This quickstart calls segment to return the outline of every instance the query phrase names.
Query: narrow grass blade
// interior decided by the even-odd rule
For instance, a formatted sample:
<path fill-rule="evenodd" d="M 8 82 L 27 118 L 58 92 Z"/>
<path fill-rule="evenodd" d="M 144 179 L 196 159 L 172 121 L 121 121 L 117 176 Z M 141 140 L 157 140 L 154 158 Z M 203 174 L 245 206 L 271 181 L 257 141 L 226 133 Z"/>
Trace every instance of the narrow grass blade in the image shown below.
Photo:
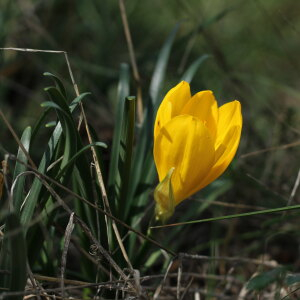
<path fill-rule="evenodd" d="M 117 205 L 115 196 L 115 187 L 120 185 L 119 165 L 120 151 L 120 145 L 122 128 L 124 112 L 125 100 L 129 93 L 129 66 L 126 64 L 121 64 L 119 85 L 118 86 L 118 101 L 116 107 L 117 108 L 115 120 L 115 126 L 113 136 L 113 141 L 111 153 L 109 172 L 108 179 L 108 195 L 110 199 L 115 199 L 113 202 L 114 207 L 118 206 Z"/>
<path fill-rule="evenodd" d="M 123 126 L 121 136 L 120 162 L 122 166 L 121 171 L 121 188 L 119 202 L 120 200 L 120 212 L 126 216 L 130 208 L 131 204 L 128 198 L 128 193 L 130 186 L 131 165 L 132 159 L 133 148 L 134 136 L 135 118 L 135 114 L 136 98 L 134 97 L 127 97 L 126 100 L 124 118 L 123 122 Z"/>
<path fill-rule="evenodd" d="M 30 191 L 25 199 L 25 204 L 22 209 L 21 214 L 21 224 L 27 224 L 31 219 L 35 208 L 39 198 L 40 198 L 40 194 L 42 189 L 42 184 L 39 179 L 35 178 L 31 187 Z M 56 126 L 50 138 L 44 154 L 41 160 L 38 170 L 40 173 L 45 174 L 49 165 L 50 164 L 62 133 L 62 124 L 59 122 Z M 71 112 L 78 106 L 78 102 L 71 108 Z"/>
<path fill-rule="evenodd" d="M 25 239 L 24 238 L 24 234 L 19 219 L 15 213 L 8 215 L 6 219 L 5 226 L 5 234 L 3 242 L 1 249 L 0 262 L 0 269 L 6 271 L 3 275 L 0 276 L 0 288 L 5 288 L 12 292 L 24 291 L 27 278 L 26 265 L 27 260 Z M 18 300 L 24 298 L 21 296 L 15 296 L 14 299 Z"/>
<path fill-rule="evenodd" d="M 135 153 L 135 158 L 133 167 L 132 178 L 131 198 L 133 198 L 136 192 L 145 183 L 141 184 L 140 183 L 141 178 L 147 177 L 146 184 L 152 183 L 155 177 L 154 164 L 152 156 L 152 137 L 154 118 L 154 114 L 160 103 L 159 99 L 159 95 L 165 76 L 167 65 L 172 47 L 180 24 L 177 24 L 168 37 L 160 51 L 152 77 L 149 90 L 151 101 L 149 101 L 145 112 L 145 116 L 143 124 L 139 134 L 139 141 Z M 144 169 L 145 159 L 147 159 L 147 170 Z"/>
<path fill-rule="evenodd" d="M 24 176 L 20 176 L 15 184 L 13 194 L 13 208 L 17 214 L 19 213 L 21 205 L 24 199 L 24 188 L 25 178 Z M 21 148 L 19 148 L 18 151 L 16 163 L 13 176 L 13 181 L 15 181 L 18 175 L 26 171 L 27 157 L 23 152 Z M 27 152 L 29 152 L 30 141 L 31 137 L 31 127 L 27 127 L 24 131 L 21 138 L 21 142 L 23 145 Z"/>
<path fill-rule="evenodd" d="M 258 215 L 265 214 L 276 213 L 281 212 L 300 209 L 300 205 L 296 205 L 292 206 L 288 206 L 277 208 L 249 212 L 245 213 L 229 215 L 205 219 L 196 220 L 171 224 L 150 227 L 153 229 L 157 228 L 161 228 L 175 226 L 179 226 L 191 224 L 202 223 L 215 221 L 245 217 Z"/>
<path fill-rule="evenodd" d="M 63 112 L 63 110 L 61 110 L 60 106 L 55 103 L 51 101 L 46 101 L 41 103 L 41 107 L 46 108 L 58 109 L 59 110 Z"/>
<path fill-rule="evenodd" d="M 91 93 L 89 92 L 85 92 L 87 93 L 83 93 L 81 94 L 72 101 L 69 106 L 71 111 L 81 102 L 82 102 L 87 95 L 91 95 Z"/>
<path fill-rule="evenodd" d="M 284 277 L 285 277 L 288 270 L 288 267 L 284 266 L 280 266 L 271 270 L 263 272 L 258 275 L 255 276 L 250 279 L 247 285 L 247 289 L 251 291 L 253 290 L 258 291 L 260 291 L 264 289 L 271 284 L 277 282 L 281 282 Z"/>
<path fill-rule="evenodd" d="M 129 201 L 133 201 L 141 182 L 146 175 L 148 170 L 143 175 L 141 175 L 144 169 L 145 164 L 145 160 L 148 154 L 152 153 L 152 133 L 153 115 L 152 104 L 149 102 L 146 112 L 145 118 L 141 129 L 138 136 L 138 142 L 135 151 L 131 179 L 131 186 L 129 196 Z M 138 193 L 141 193 L 140 189 Z M 152 160 L 153 162 L 153 157 Z"/>
<path fill-rule="evenodd" d="M 56 86 L 64 97 L 65 98 L 67 98 L 67 96 L 65 88 L 63 84 L 59 78 L 53 74 L 49 72 L 46 72 L 42 75 L 50 77 L 54 82 L 56 85 Z"/>
<path fill-rule="evenodd" d="M 49 108 L 45 110 L 41 115 L 33 127 L 31 137 L 31 143 L 32 145 L 35 141 L 36 135 L 37 137 L 38 132 L 42 127 L 42 125 L 45 121 L 48 115 L 51 110 L 50 108 Z"/>
<path fill-rule="evenodd" d="M 84 153 L 84 152 L 92 147 L 98 147 L 107 148 L 107 145 L 105 143 L 101 142 L 95 142 L 91 144 L 85 146 L 77 152 L 74 156 L 70 158 L 67 164 L 62 168 L 57 176 L 57 178 L 60 178 L 63 173 L 74 163 L 78 157 Z"/>
<path fill-rule="evenodd" d="M 65 99 L 61 93 L 55 87 L 50 87 L 45 89 L 45 90 L 49 95 L 51 99 L 60 109 L 56 110 L 63 129 L 65 138 L 65 142 L 63 158 L 61 164 L 61 168 L 65 167 L 68 162 L 72 156 L 76 154 L 77 144 L 77 131 L 76 126 L 70 112 L 69 107 Z"/>
<path fill-rule="evenodd" d="M 45 125 L 46 129 L 47 128 L 55 127 L 57 124 L 57 122 L 55 121 L 49 121 L 51 122 L 47 122 Z"/>
<path fill-rule="evenodd" d="M 182 77 L 181 80 L 185 81 L 189 83 L 191 83 L 191 82 L 195 75 L 197 71 L 202 64 L 207 58 L 211 57 L 211 55 L 205 54 L 193 62 L 185 72 Z"/>
<path fill-rule="evenodd" d="M 179 24 L 177 24 L 168 37 L 160 51 L 158 59 L 153 73 L 152 78 L 150 85 L 149 91 L 152 103 L 154 107 L 158 106 L 158 99 L 159 93 L 163 84 L 164 79 L 166 71 L 166 69 L 170 54 L 172 46 L 179 28 Z"/>
<path fill-rule="evenodd" d="M 56 87 L 51 86 L 44 89 L 47 93 L 52 101 L 57 105 L 66 113 L 70 116 L 70 112 L 68 104 L 66 99 L 63 95 Z"/>
<path fill-rule="evenodd" d="M 39 179 L 35 178 L 31 187 L 30 191 L 25 199 L 26 202 L 21 211 L 21 223 L 24 224 L 28 223 L 31 219 L 38 200 L 40 196 L 40 193 L 42 188 L 42 184 Z M 49 165 L 62 132 L 60 122 L 56 127 L 48 143 L 47 149 L 44 154 L 41 160 L 38 170 L 41 173 L 46 173 L 47 168 Z"/>

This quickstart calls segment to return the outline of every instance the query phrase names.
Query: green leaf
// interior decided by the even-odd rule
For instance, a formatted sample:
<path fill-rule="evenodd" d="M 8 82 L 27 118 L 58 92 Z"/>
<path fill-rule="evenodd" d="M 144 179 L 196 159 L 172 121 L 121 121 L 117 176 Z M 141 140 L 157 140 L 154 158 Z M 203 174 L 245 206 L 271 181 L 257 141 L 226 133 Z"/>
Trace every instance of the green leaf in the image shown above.
<path fill-rule="evenodd" d="M 32 133 L 31 136 L 31 144 L 33 144 L 37 135 L 38 131 L 42 128 L 42 125 L 48 115 L 51 110 L 50 108 L 47 108 L 41 115 L 38 120 L 33 127 Z"/>
<path fill-rule="evenodd" d="M 121 145 L 120 152 L 120 162 L 121 166 L 120 170 L 121 180 L 121 187 L 119 199 L 119 205 L 120 211 L 118 212 L 123 214 L 126 216 L 130 208 L 131 203 L 128 198 L 128 194 L 130 182 L 131 171 L 131 167 L 133 148 L 134 135 L 135 119 L 135 109 L 136 97 L 127 97 L 125 107 L 124 117 L 121 136 L 120 147 Z"/>
<path fill-rule="evenodd" d="M 187 81 L 185 82 L 191 83 L 192 80 L 197 71 L 202 64 L 207 58 L 211 57 L 211 55 L 205 54 L 203 55 L 192 63 L 183 75 L 181 79 L 183 81 Z"/>
<path fill-rule="evenodd" d="M 7 215 L 5 226 L 5 231 L 4 240 L 1 248 L 0 261 L 0 269 L 8 272 L 7 274 L 1 275 L 0 278 L 0 288 L 5 288 L 12 292 L 24 291 L 27 278 L 26 265 L 27 260 L 26 247 L 23 230 L 18 217 L 15 213 Z M 15 296 L 14 299 L 19 300 L 24 298 L 21 296 Z"/>
<path fill-rule="evenodd" d="M 288 286 L 292 285 L 296 283 L 300 283 L 300 273 L 295 273 L 291 274 L 287 274 L 286 279 L 285 277 L 285 282 Z"/>
<path fill-rule="evenodd" d="M 98 147 L 107 148 L 107 145 L 105 143 L 101 142 L 95 142 L 91 144 L 85 146 L 76 153 L 73 157 L 69 159 L 68 163 L 61 169 L 59 173 L 56 177 L 56 178 L 60 178 L 60 177 L 66 170 L 69 167 L 75 162 L 78 157 L 84 153 L 84 152 L 92 147 L 96 146 Z"/>
<path fill-rule="evenodd" d="M 62 110 L 61 109 L 59 105 L 58 105 L 52 101 L 44 101 L 46 102 L 42 102 L 40 105 L 41 107 L 46 108 L 51 108 L 58 109 L 62 111 L 63 112 L 63 110 Z"/>
<path fill-rule="evenodd" d="M 50 95 L 51 100 L 61 108 L 56 110 L 64 133 L 65 138 L 65 142 L 63 158 L 61 164 L 61 169 L 65 166 L 73 155 L 75 155 L 77 147 L 77 130 L 68 106 L 66 100 L 63 96 L 59 91 L 59 90 L 53 87 L 49 87 L 44 90 Z"/>
<path fill-rule="evenodd" d="M 92 95 L 91 94 L 90 92 L 85 92 L 87 93 L 83 93 L 78 96 L 73 100 L 69 106 L 72 111 L 77 105 L 79 103 L 88 95 Z"/>
<path fill-rule="evenodd" d="M 265 288 L 269 285 L 273 283 L 281 280 L 284 276 L 288 268 L 284 267 L 277 267 L 270 271 L 264 272 L 250 279 L 250 280 L 247 285 L 247 289 L 252 290 L 257 290 L 257 291 L 261 290 Z"/>
<path fill-rule="evenodd" d="M 48 94 L 51 100 L 61 108 L 65 112 L 70 114 L 70 110 L 66 99 L 63 95 L 56 87 L 51 86 L 44 89 Z"/>
<path fill-rule="evenodd" d="M 54 127 L 58 124 L 57 123 L 56 121 L 51 121 L 45 124 L 46 129 L 47 128 Z"/>
<path fill-rule="evenodd" d="M 15 183 L 14 189 L 13 192 L 13 207 L 16 213 L 19 214 L 20 208 L 22 203 L 24 199 L 24 190 L 25 176 L 21 175 Z M 27 169 L 26 165 L 28 161 L 27 156 L 26 156 L 21 148 L 19 148 L 18 151 L 16 163 L 13 176 L 13 181 L 15 181 L 18 175 L 26 171 Z M 31 127 L 27 127 L 24 131 L 21 138 L 21 142 L 26 150 L 28 153 L 29 151 L 31 135 Z"/>
<path fill-rule="evenodd" d="M 137 144 L 134 157 L 135 157 L 133 165 L 132 178 L 130 199 L 134 197 L 134 196 L 141 186 L 147 186 L 152 185 L 156 175 L 154 163 L 152 155 L 153 133 L 154 114 L 160 103 L 159 98 L 159 94 L 165 77 L 166 69 L 172 47 L 180 24 L 177 24 L 168 37 L 160 51 L 153 74 L 149 90 L 151 101 L 148 102 L 148 105 L 145 111 L 145 118 L 139 133 L 138 144 Z M 149 192 L 147 193 L 143 193 L 139 198 L 135 204 L 145 203 Z M 147 168 L 144 168 L 146 164 Z"/>
<path fill-rule="evenodd" d="M 66 97 L 67 99 L 66 91 L 63 84 L 59 78 L 53 74 L 49 72 L 46 72 L 42 75 L 47 76 L 49 76 L 53 80 L 56 85 L 56 86 L 59 90 L 65 99 Z"/>
<path fill-rule="evenodd" d="M 153 106 L 153 107 L 157 107 L 158 105 L 158 99 L 159 93 L 163 84 L 164 79 L 166 71 L 166 69 L 170 54 L 172 46 L 179 28 L 179 24 L 177 24 L 168 37 L 160 51 L 159 55 L 152 77 L 149 90 L 150 95 Z"/>
<path fill-rule="evenodd" d="M 89 186 L 87 181 L 92 180 L 91 177 L 85 174 L 89 172 L 84 173 L 80 172 L 83 170 L 75 166 L 72 173 L 73 190 L 78 194 L 86 199 L 90 199 L 91 194 L 90 186 Z M 93 209 L 85 203 L 77 199 L 75 201 L 76 212 L 82 219 L 84 221 L 89 225 L 94 235 L 97 232 L 95 216 L 95 210 Z M 81 167 L 81 164 L 79 164 L 79 167 Z"/>
<path fill-rule="evenodd" d="M 119 162 L 120 154 L 121 136 L 123 123 L 125 100 L 129 93 L 129 66 L 126 64 L 121 64 L 119 84 L 118 87 L 118 96 L 117 109 L 115 117 L 113 139 L 110 162 L 109 172 L 108 179 L 108 191 L 110 199 L 115 199 L 113 202 L 114 208 L 118 204 L 114 202 L 117 200 L 115 198 L 115 185 L 120 186 Z"/>
<path fill-rule="evenodd" d="M 42 190 L 42 185 L 41 181 L 37 178 L 35 178 L 28 194 L 26 198 L 26 201 L 22 209 L 21 214 L 21 224 L 27 224 L 31 219 L 38 200 L 40 196 L 41 188 Z M 61 124 L 59 123 L 55 128 L 51 137 L 48 143 L 47 149 L 44 154 L 41 160 L 38 170 L 40 173 L 45 174 L 54 153 L 60 137 L 62 132 Z"/>
<path fill-rule="evenodd" d="M 35 208 L 39 198 L 40 198 L 40 194 L 42 189 L 42 185 L 41 181 L 37 178 L 35 178 L 28 194 L 26 198 L 26 201 L 21 212 L 21 224 L 27 224 L 31 219 Z M 39 165 L 38 170 L 40 173 L 45 174 L 49 165 L 50 164 L 57 145 L 62 133 L 62 125 L 60 121 L 56 126 L 50 138 L 44 154 Z M 71 109 L 71 113 L 77 106 L 76 103 Z M 63 125 L 66 126 L 66 124 Z"/>

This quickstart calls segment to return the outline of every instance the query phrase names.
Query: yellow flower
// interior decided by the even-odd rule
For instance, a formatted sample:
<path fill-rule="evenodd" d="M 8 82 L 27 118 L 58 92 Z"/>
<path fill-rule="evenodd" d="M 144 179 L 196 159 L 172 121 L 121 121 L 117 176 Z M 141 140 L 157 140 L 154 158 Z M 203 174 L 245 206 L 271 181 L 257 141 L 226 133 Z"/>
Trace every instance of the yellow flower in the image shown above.
<path fill-rule="evenodd" d="M 175 206 L 185 199 L 206 186 L 220 176 L 226 169 L 232 160 L 238 147 L 240 139 L 242 124 L 241 106 L 239 101 L 234 101 L 218 106 L 212 91 L 203 91 L 191 96 L 189 83 L 183 81 L 168 92 L 158 109 L 154 127 L 154 158 L 160 182 L 156 188 L 154 194 L 156 205 L 156 218 L 164 221 L 173 214 Z"/>

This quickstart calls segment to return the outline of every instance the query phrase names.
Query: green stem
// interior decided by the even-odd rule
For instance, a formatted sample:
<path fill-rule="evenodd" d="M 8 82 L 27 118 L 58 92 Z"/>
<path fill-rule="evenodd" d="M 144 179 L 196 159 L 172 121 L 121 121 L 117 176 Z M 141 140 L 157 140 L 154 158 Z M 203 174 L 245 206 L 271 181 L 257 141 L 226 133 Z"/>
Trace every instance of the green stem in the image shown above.
<path fill-rule="evenodd" d="M 259 211 L 249 212 L 240 214 L 236 214 L 218 217 L 211 218 L 199 220 L 195 220 L 191 221 L 177 223 L 164 225 L 150 227 L 151 229 L 158 228 L 162 228 L 176 226 L 180 226 L 189 224 L 202 223 L 216 221 L 230 219 L 242 217 L 252 216 L 257 215 L 273 213 L 287 211 L 298 209 L 300 209 L 300 205 L 295 205 L 293 206 L 289 206 L 272 209 L 268 209 Z"/>

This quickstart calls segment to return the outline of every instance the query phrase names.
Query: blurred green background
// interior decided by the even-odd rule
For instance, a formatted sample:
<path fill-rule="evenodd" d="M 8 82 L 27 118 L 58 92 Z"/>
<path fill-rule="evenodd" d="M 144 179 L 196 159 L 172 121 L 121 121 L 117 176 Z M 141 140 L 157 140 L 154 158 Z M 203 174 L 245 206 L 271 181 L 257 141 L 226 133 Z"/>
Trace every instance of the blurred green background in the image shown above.
<path fill-rule="evenodd" d="M 292 143 L 299 140 L 299 92 L 300 72 L 299 49 L 300 21 L 299 17 L 300 1 L 258 0 L 207 1 L 155 0 L 149 1 L 127 0 L 125 4 L 142 83 L 143 99 L 147 98 L 148 86 L 158 52 L 167 36 L 177 23 L 181 25 L 173 47 L 167 71 L 167 80 L 164 85 L 164 92 L 179 81 L 183 71 L 196 59 L 204 54 L 212 55 L 200 67 L 192 83 L 192 90 L 212 89 L 220 103 L 238 98 L 243 104 L 244 126 L 242 144 L 238 155 L 266 148 Z M 100 136 L 106 141 L 111 138 L 111 134 L 117 81 L 120 63 L 130 61 L 119 9 L 118 1 L 91 1 L 62 0 L 40 1 L 26 0 L 18 1 L 2 0 L 0 6 L 0 47 L 14 47 L 56 50 L 64 50 L 68 52 L 73 70 L 81 92 L 90 90 L 93 94 L 93 101 L 87 103 L 89 120 L 99 131 Z M 1 51 L 0 63 L 1 69 L 0 102 L 18 132 L 27 125 L 33 125 L 41 109 L 39 105 L 45 98 L 42 88 L 46 85 L 42 73 L 48 71 L 60 76 L 70 85 L 69 75 L 63 54 L 27 53 L 11 51 Z M 273 190 L 288 197 L 299 167 L 299 146 L 283 150 L 273 151 L 238 160 L 248 172 L 261 180 Z M 11 138 L 6 130 L 1 130 L 1 138 L 6 140 L 8 145 Z M 131 94 L 136 92 L 133 79 Z"/>
<path fill-rule="evenodd" d="M 188 66 L 204 54 L 211 55 L 201 65 L 191 84 L 193 93 L 207 88 L 213 90 L 220 104 L 237 98 L 242 102 L 244 122 L 241 144 L 235 162 L 223 178 L 230 178 L 233 187 L 217 199 L 232 204 L 239 204 L 260 207 L 275 207 L 287 205 L 299 170 L 300 118 L 300 63 L 299 59 L 300 39 L 300 1 L 290 0 L 234 0 L 230 1 L 210 0 L 154 0 L 148 1 L 126 0 L 125 4 L 139 70 L 144 101 L 147 101 L 150 80 L 159 51 L 176 24 L 180 26 L 172 50 L 163 87 L 164 92 L 176 84 Z M 0 0 L 0 47 L 16 47 L 67 51 L 80 92 L 91 91 L 93 96 L 85 104 L 89 121 L 97 130 L 102 141 L 111 144 L 120 63 L 124 62 L 131 63 L 117 0 L 46 0 L 23 0 L 17 1 Z M 75 97 L 70 81 L 67 66 L 63 55 L 59 54 L 0 51 L 0 99 L 1 107 L 19 135 L 27 125 L 33 125 L 41 112 L 40 103 L 46 99 L 43 89 L 48 83 L 41 73 L 48 71 L 60 76 L 68 87 L 71 98 Z M 4 125 L 0 123 L 0 139 L 7 150 L 15 152 L 18 147 Z M 240 206 L 226 208 L 223 204 L 221 214 L 241 212 Z M 256 219 L 249 219 L 243 226 L 257 226 Z M 136 94 L 136 86 L 132 76 L 131 94 Z M 299 203 L 300 199 L 297 192 L 291 204 Z M 203 201 L 210 191 L 201 193 Z M 109 162 L 109 148 L 104 159 Z M 248 154 L 263 149 L 267 151 Z"/>

